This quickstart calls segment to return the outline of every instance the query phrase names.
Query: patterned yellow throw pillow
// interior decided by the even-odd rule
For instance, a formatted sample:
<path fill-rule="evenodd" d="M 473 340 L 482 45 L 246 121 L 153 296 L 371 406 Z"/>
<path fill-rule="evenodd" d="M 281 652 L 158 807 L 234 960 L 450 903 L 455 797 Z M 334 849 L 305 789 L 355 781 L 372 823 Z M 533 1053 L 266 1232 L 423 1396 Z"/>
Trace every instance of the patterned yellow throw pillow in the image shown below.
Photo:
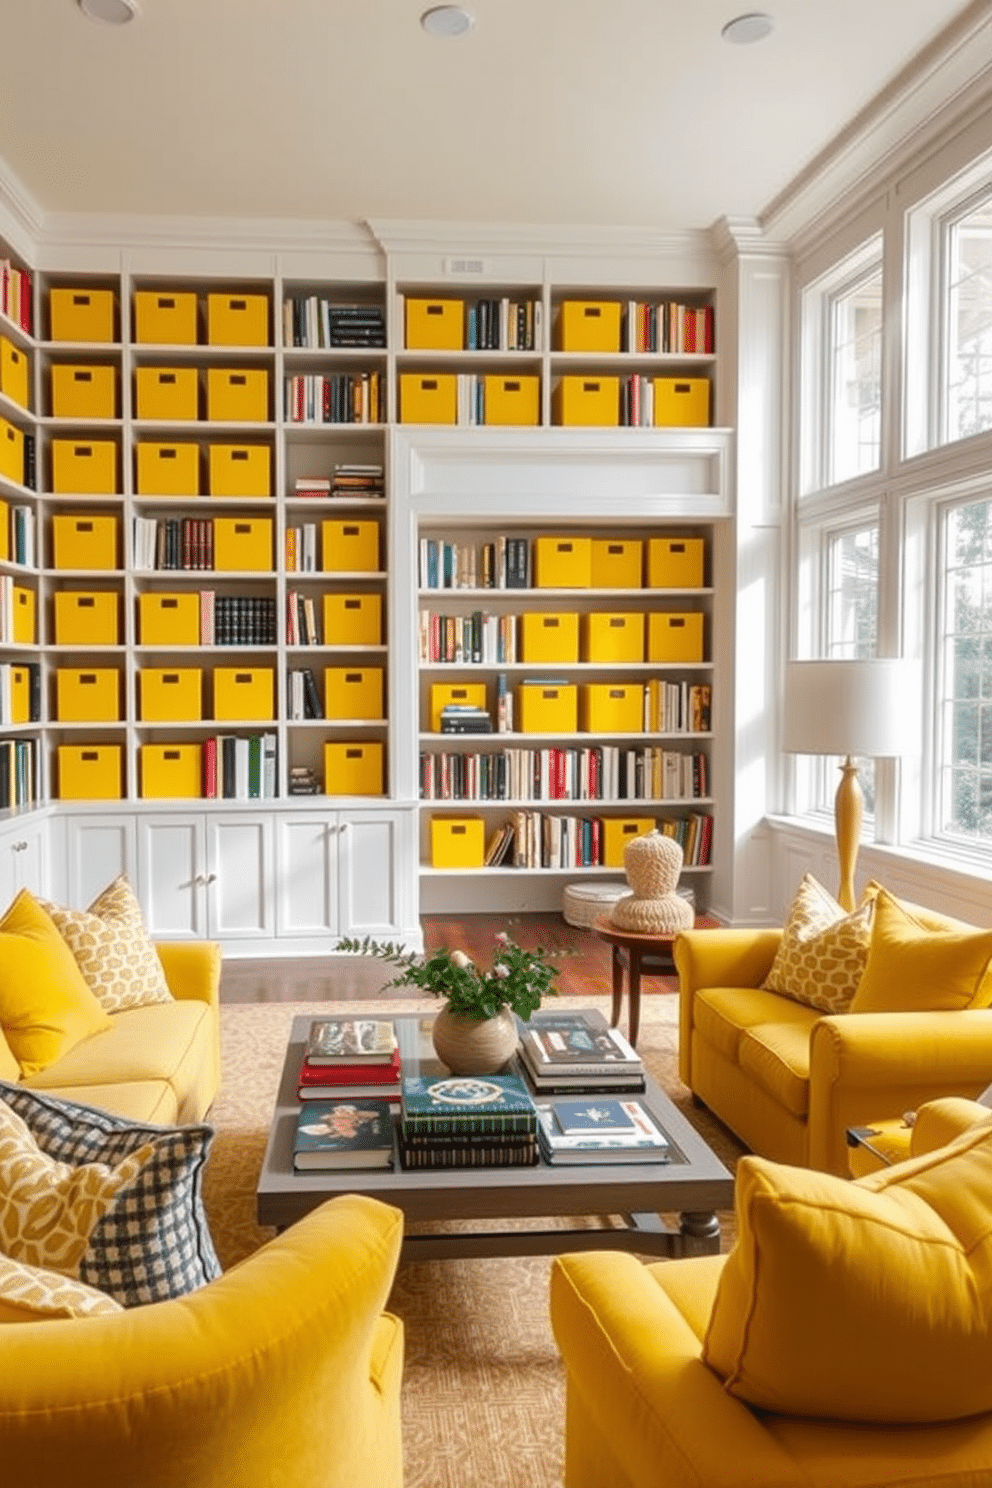
<path fill-rule="evenodd" d="M 121 1304 L 97 1289 L 48 1269 L 31 1266 L 0 1254 L 0 1323 L 27 1322 L 46 1319 L 64 1319 L 116 1314 L 124 1310 Z"/>
<path fill-rule="evenodd" d="M 140 906 L 126 878 L 122 875 L 113 881 L 85 911 L 69 909 L 44 901 L 44 906 L 71 950 L 84 979 L 105 1012 L 115 1013 L 129 1009 L 173 1000 L 158 955 L 145 929 Z"/>
<path fill-rule="evenodd" d="M 805 1004 L 829 1013 L 847 1012 L 857 990 L 866 964 L 870 942 L 874 897 L 869 897 L 853 914 L 848 914 L 810 873 L 803 877 L 786 921 L 780 946 L 763 986 Z"/>

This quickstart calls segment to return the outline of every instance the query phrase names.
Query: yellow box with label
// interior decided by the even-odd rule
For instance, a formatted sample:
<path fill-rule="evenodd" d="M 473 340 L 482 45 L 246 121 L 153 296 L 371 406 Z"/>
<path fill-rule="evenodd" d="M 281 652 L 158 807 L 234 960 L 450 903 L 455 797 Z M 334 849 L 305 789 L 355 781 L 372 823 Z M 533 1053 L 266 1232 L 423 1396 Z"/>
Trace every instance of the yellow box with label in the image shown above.
<path fill-rule="evenodd" d="M 610 353 L 620 352 L 621 347 L 621 308 L 620 302 L 580 300 L 565 300 L 559 307 L 555 320 L 555 349 L 563 351 Z"/>
<path fill-rule="evenodd" d="M 242 294 L 210 293 L 207 297 L 207 339 L 209 345 L 234 346 L 265 346 L 269 344 L 269 322 L 268 299 L 265 294 Z"/>
<path fill-rule="evenodd" d="M 675 378 L 655 377 L 654 382 L 654 422 L 656 426 L 704 427 L 710 424 L 710 384 L 707 378 Z"/>
<path fill-rule="evenodd" d="M 36 610 L 37 606 L 35 590 L 27 587 L 14 585 L 12 589 L 12 631 L 13 641 L 18 644 L 35 644 L 37 640 Z"/>
<path fill-rule="evenodd" d="M 134 319 L 134 341 L 138 343 L 164 345 L 196 345 L 198 338 L 197 295 L 192 292 L 179 292 L 137 291 L 133 297 Z"/>
<path fill-rule="evenodd" d="M 536 375 L 510 376 L 488 374 L 484 376 L 484 421 L 486 425 L 515 425 L 536 426 L 540 420 L 540 380 Z"/>
<path fill-rule="evenodd" d="M 400 373 L 400 421 L 404 423 L 453 424 L 457 423 L 457 384 L 455 374 L 440 374 Z"/>
<path fill-rule="evenodd" d="M 360 594 L 324 594 L 323 599 L 323 617 L 324 645 L 378 645 L 382 643 L 382 600 L 379 594 L 364 593 Z"/>
<path fill-rule="evenodd" d="M 159 668 L 143 668 L 138 671 L 139 716 L 142 721 L 152 722 L 171 721 L 199 721 L 202 717 L 202 670 L 198 668 L 163 669 Z"/>
<path fill-rule="evenodd" d="M 534 587 L 545 588 L 589 588 L 591 583 L 591 539 L 586 537 L 562 538 L 546 536 L 534 538 L 532 547 L 533 581 Z"/>
<path fill-rule="evenodd" d="M 594 612 L 583 616 L 582 639 L 582 661 L 597 663 L 610 663 L 643 662 L 645 654 L 645 616 L 639 612 Z"/>
<path fill-rule="evenodd" d="M 24 440 L 22 431 L 4 419 L 0 417 L 0 476 L 19 485 L 24 485 Z"/>
<path fill-rule="evenodd" d="M 52 489 L 54 493 L 116 494 L 118 490 L 117 471 L 117 445 L 115 440 L 83 442 L 56 438 L 52 443 Z"/>
<path fill-rule="evenodd" d="M 217 571 L 272 571 L 273 525 L 270 518 L 250 519 L 216 517 L 214 521 L 214 566 Z"/>
<path fill-rule="evenodd" d="M 470 868 L 483 866 L 485 855 L 485 828 L 484 819 L 480 817 L 462 817 L 432 816 L 430 820 L 431 862 L 434 868 Z"/>
<path fill-rule="evenodd" d="M 384 697 L 383 670 L 379 668 L 356 668 L 333 667 L 324 669 L 325 717 L 329 720 L 380 719 L 384 717 Z"/>
<path fill-rule="evenodd" d="M 575 684 L 563 684 L 528 682 L 519 685 L 516 690 L 516 710 L 518 731 L 525 733 L 575 733 L 578 726 L 578 690 Z"/>
<path fill-rule="evenodd" d="M 520 660 L 526 663 L 549 662 L 573 663 L 579 660 L 579 615 L 574 613 L 526 612 L 519 617 L 519 634 Z"/>
<path fill-rule="evenodd" d="M 147 593 L 139 596 L 138 603 L 139 629 L 139 644 L 146 645 L 194 646 L 200 644 L 200 603 L 198 593 Z"/>
<path fill-rule="evenodd" d="M 591 587 L 607 589 L 640 588 L 642 583 L 643 563 L 643 543 L 640 539 L 622 540 L 592 538 L 591 543 Z"/>
<path fill-rule="evenodd" d="M 30 405 L 29 379 L 30 367 L 28 353 L 15 346 L 7 337 L 0 336 L 0 393 L 23 408 L 28 409 Z"/>
<path fill-rule="evenodd" d="M 648 543 L 647 566 L 647 587 L 658 588 L 698 588 L 704 585 L 704 538 L 649 538 Z"/>
<path fill-rule="evenodd" d="M 142 798 L 163 798 L 200 797 L 203 792 L 202 746 L 198 743 L 190 744 L 145 744 L 140 747 L 141 794 Z"/>
<path fill-rule="evenodd" d="M 562 377 L 553 390 L 552 399 L 553 423 L 560 426 L 603 426 L 610 427 L 619 425 L 620 394 L 619 378 L 615 376 L 587 376 L 570 375 Z"/>
<path fill-rule="evenodd" d="M 627 845 L 636 838 L 651 833 L 656 827 L 655 819 L 648 818 L 604 817 L 602 821 L 602 866 L 624 868 L 624 852 Z"/>
<path fill-rule="evenodd" d="M 348 743 L 325 743 L 324 751 L 325 795 L 381 795 L 385 793 L 384 753 L 382 744 L 377 742 L 352 742 Z"/>
<path fill-rule="evenodd" d="M 59 746 L 57 751 L 58 767 L 58 795 L 60 799 L 120 799 L 122 795 L 122 749 L 120 745 Z"/>
<path fill-rule="evenodd" d="M 106 343 L 115 341 L 115 303 L 113 291 L 108 289 L 53 288 L 49 292 L 50 338 L 54 341 Z"/>
<path fill-rule="evenodd" d="M 322 571 L 327 572 L 377 572 L 380 568 L 380 542 L 379 523 L 374 520 L 349 521 L 327 520 L 322 523 Z"/>
<path fill-rule="evenodd" d="M 483 709 L 487 708 L 486 683 L 433 683 L 430 687 L 430 732 L 441 733 L 443 709 L 447 706 L 479 707 Z"/>
<path fill-rule="evenodd" d="M 593 733 L 642 733 L 644 720 L 644 687 L 642 683 L 616 684 L 587 683 L 581 686 L 581 718 L 583 731 Z"/>
<path fill-rule="evenodd" d="M 51 408 L 53 417 L 77 419 L 111 419 L 117 417 L 117 372 L 114 366 L 67 364 L 58 364 L 51 367 Z"/>
<path fill-rule="evenodd" d="M 461 299 L 449 298 L 429 299 L 406 297 L 405 302 L 405 345 L 407 349 L 428 350 L 460 350 L 464 348 L 464 303 Z"/>
<path fill-rule="evenodd" d="M 54 593 L 54 630 L 56 645 L 119 645 L 119 596 L 111 591 L 85 591 L 67 590 Z"/>
<path fill-rule="evenodd" d="M 14 724 L 21 724 L 31 721 L 31 675 L 27 665 L 10 665 L 10 721 Z"/>
<path fill-rule="evenodd" d="M 655 612 L 648 615 L 647 660 L 651 662 L 702 662 L 704 658 L 704 616 L 699 613 L 681 613 Z"/>
<path fill-rule="evenodd" d="M 209 446 L 208 461 L 209 492 L 211 496 L 265 498 L 271 496 L 271 451 L 269 446 L 260 444 L 245 445 L 219 444 L 213 443 Z"/>
<path fill-rule="evenodd" d="M 246 422 L 265 422 L 269 416 L 269 373 L 265 368 L 235 370 L 210 367 L 207 371 L 207 418 L 211 421 Z"/>
<path fill-rule="evenodd" d="M 224 721 L 249 720 L 269 721 L 275 718 L 274 672 L 273 668 L 237 668 L 215 667 L 213 673 L 213 718 Z"/>
<path fill-rule="evenodd" d="M 120 694 L 120 671 L 116 668 L 80 669 L 58 668 L 56 672 L 56 716 L 60 722 L 97 722 L 118 721 L 121 717 Z"/>
<path fill-rule="evenodd" d="M 193 443 L 164 444 L 149 442 L 140 442 L 135 445 L 136 467 L 136 492 L 141 496 L 182 495 L 198 496 L 200 492 L 200 468 L 199 447 Z"/>
<path fill-rule="evenodd" d="M 135 414 L 138 419 L 173 421 L 196 421 L 199 417 L 199 373 L 196 367 L 142 367 L 135 369 Z"/>
<path fill-rule="evenodd" d="M 82 517 L 56 514 L 52 519 L 52 545 L 53 567 L 59 569 L 79 569 L 108 570 L 117 568 L 117 517 L 112 515 L 97 515 Z"/>

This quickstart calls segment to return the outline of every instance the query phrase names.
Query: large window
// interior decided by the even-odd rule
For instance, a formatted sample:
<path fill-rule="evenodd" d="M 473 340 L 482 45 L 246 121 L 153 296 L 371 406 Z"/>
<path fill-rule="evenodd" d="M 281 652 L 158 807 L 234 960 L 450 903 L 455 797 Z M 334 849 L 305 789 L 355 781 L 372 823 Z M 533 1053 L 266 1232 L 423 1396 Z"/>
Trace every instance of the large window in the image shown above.
<path fill-rule="evenodd" d="M 987 200 L 966 215 L 945 225 L 944 278 L 942 299 L 946 309 L 946 346 L 944 439 L 952 441 L 992 428 L 992 200 Z"/>
<path fill-rule="evenodd" d="M 939 679 L 940 692 L 938 742 L 939 818 L 936 829 L 944 835 L 992 844 L 992 500 L 986 499 L 953 506 L 944 517 L 943 592 Z"/>
<path fill-rule="evenodd" d="M 835 485 L 878 468 L 880 451 L 882 297 L 882 271 L 879 265 L 826 299 L 829 321 L 830 394 L 828 408 L 828 457 L 827 484 Z"/>
<path fill-rule="evenodd" d="M 829 659 L 870 659 L 877 655 L 878 619 L 878 574 L 879 536 L 877 522 L 826 534 L 826 585 L 825 602 L 826 628 L 823 655 Z M 873 759 L 856 758 L 864 800 L 864 829 L 870 830 L 875 808 L 875 763 Z M 841 758 L 827 759 L 820 776 L 818 792 L 820 809 L 832 810 Z"/>

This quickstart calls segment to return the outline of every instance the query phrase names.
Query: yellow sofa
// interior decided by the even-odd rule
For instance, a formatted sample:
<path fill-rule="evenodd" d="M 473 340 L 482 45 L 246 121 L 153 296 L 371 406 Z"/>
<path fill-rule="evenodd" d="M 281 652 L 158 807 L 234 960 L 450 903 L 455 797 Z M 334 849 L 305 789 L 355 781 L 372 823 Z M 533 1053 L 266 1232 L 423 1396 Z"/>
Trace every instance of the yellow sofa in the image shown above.
<path fill-rule="evenodd" d="M 185 1297 L 99 1317 L 0 1324 L 0 1479 L 19 1488 L 47 1488 L 64 1481 L 78 1488 L 300 1488 L 352 1488 L 361 1484 L 400 1488 L 402 1468 L 399 1404 L 403 1348 L 402 1323 L 384 1312 L 404 1232 L 401 1212 L 371 1199 L 351 1195 L 329 1201 L 218 1279 Z"/>

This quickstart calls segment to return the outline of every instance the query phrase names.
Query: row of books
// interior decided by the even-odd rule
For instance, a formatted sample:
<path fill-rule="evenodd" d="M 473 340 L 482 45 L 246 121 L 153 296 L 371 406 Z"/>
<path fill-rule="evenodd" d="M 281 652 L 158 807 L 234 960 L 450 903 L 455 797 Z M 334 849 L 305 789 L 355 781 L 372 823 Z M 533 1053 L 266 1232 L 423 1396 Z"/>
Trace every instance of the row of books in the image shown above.
<path fill-rule="evenodd" d="M 661 679 L 650 679 L 645 685 L 644 730 L 651 733 L 708 733 L 711 729 L 712 689 L 710 684 L 692 684 L 687 681 L 671 682 Z"/>
<path fill-rule="evenodd" d="M 0 643 L 7 644 L 13 643 L 15 639 L 14 631 L 15 621 L 15 581 L 12 573 L 0 574 Z"/>
<path fill-rule="evenodd" d="M 41 682 L 40 665 L 36 663 L 29 663 L 18 667 L 28 673 L 28 722 L 38 722 L 41 718 Z M 15 722 L 13 715 L 12 669 L 13 663 L 0 663 L 0 725 L 8 725 Z"/>
<path fill-rule="evenodd" d="M 501 350 L 538 352 L 542 349 L 543 335 L 543 305 L 535 299 L 521 300 L 502 298 L 483 298 L 466 304 L 465 333 L 465 347 L 470 350 Z"/>
<path fill-rule="evenodd" d="M 249 800 L 254 799 L 274 799 L 277 793 L 277 741 L 274 732 L 247 736 L 219 735 L 203 739 L 202 751 L 204 796 L 208 798 Z"/>
<path fill-rule="evenodd" d="M 528 808 L 512 811 L 510 822 L 513 829 L 512 866 L 516 868 L 571 868 L 604 866 L 605 833 L 603 820 L 596 817 L 542 813 Z M 695 812 L 683 817 L 662 819 L 656 823 L 659 831 L 676 839 L 682 847 L 685 866 L 707 866 L 711 862 L 712 842 L 712 815 Z"/>
<path fill-rule="evenodd" d="M 285 557 L 284 566 L 287 571 L 298 572 L 316 572 L 318 568 L 317 551 L 317 523 L 308 522 L 295 526 L 287 526 L 285 533 Z"/>
<path fill-rule="evenodd" d="M 313 349 L 358 348 L 369 346 L 386 347 L 385 311 L 383 307 L 371 304 L 336 304 L 321 295 L 286 297 L 283 302 L 283 341 L 286 346 Z"/>
<path fill-rule="evenodd" d="M 313 671 L 309 668 L 290 670 L 287 674 L 287 715 L 290 720 L 321 719 L 325 716 Z"/>
<path fill-rule="evenodd" d="M 510 614 L 488 614 L 478 610 L 464 616 L 421 610 L 419 614 L 418 639 L 419 660 L 425 663 L 515 663 L 517 659 L 517 616 Z"/>
<path fill-rule="evenodd" d="M 32 804 L 36 804 L 40 798 L 38 739 L 0 739 L 0 809 Z"/>
<path fill-rule="evenodd" d="M 374 462 L 336 462 L 331 477 L 299 476 L 294 480 L 293 494 L 298 497 L 312 498 L 355 497 L 383 497 L 385 493 L 383 464 Z"/>
<path fill-rule="evenodd" d="M 0 312 L 28 334 L 32 334 L 33 321 L 32 298 L 32 282 L 30 272 L 15 265 L 8 259 L 2 259 L 0 263 Z"/>
<path fill-rule="evenodd" d="M 135 516 L 133 520 L 133 556 L 134 568 L 142 570 L 212 570 L 214 566 L 214 538 L 213 519 L 177 518 L 150 518 Z"/>
<path fill-rule="evenodd" d="M 654 352 L 685 354 L 712 354 L 714 350 L 714 312 L 712 306 L 694 306 L 672 301 L 646 302 L 633 299 L 627 302 L 625 318 L 625 350 L 635 353 Z"/>
<path fill-rule="evenodd" d="M 328 424 L 383 423 L 386 417 L 385 379 L 377 370 L 352 373 L 287 375 L 284 385 L 284 417 L 288 422 Z"/>
<path fill-rule="evenodd" d="M 226 645 L 270 646 L 276 644 L 276 602 L 274 596 L 218 595 L 214 590 L 202 590 L 200 594 L 201 645 Z"/>
<path fill-rule="evenodd" d="M 706 754 L 665 750 L 654 745 L 635 749 L 606 745 L 580 748 L 547 747 L 543 748 L 506 747 L 497 752 L 420 752 L 420 799 L 481 801 L 520 800 L 682 800 L 706 798 L 709 794 L 709 764 Z"/>
<path fill-rule="evenodd" d="M 8 561 L 32 568 L 37 565 L 37 519 L 33 507 L 21 504 L 11 506 L 8 513 L 8 504 L 0 500 L 0 516 L 5 522 L 7 530 L 7 549 Z"/>
<path fill-rule="evenodd" d="M 322 632 L 317 616 L 317 608 L 313 597 L 296 591 L 290 591 L 287 595 L 287 624 L 286 643 L 290 646 L 318 646 L 322 644 Z"/>
<path fill-rule="evenodd" d="M 419 584 L 423 589 L 526 588 L 530 586 L 530 539 L 525 537 L 501 536 L 495 540 L 482 543 L 450 542 L 432 538 L 421 538 L 419 546 Z"/>

